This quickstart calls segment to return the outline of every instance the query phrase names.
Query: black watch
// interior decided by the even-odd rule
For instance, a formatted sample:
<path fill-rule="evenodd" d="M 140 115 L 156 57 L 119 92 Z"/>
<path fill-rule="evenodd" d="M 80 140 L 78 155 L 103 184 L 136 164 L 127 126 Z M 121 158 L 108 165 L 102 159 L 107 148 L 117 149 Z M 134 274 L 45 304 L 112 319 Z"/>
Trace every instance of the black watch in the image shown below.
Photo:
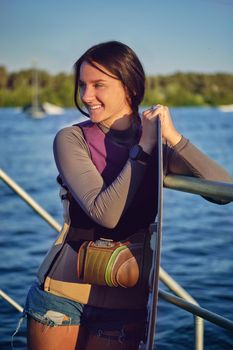
<path fill-rule="evenodd" d="M 129 154 L 129 158 L 133 160 L 138 160 L 147 163 L 149 160 L 150 156 L 151 155 L 143 151 L 142 147 L 140 145 L 136 144 L 130 150 Z"/>

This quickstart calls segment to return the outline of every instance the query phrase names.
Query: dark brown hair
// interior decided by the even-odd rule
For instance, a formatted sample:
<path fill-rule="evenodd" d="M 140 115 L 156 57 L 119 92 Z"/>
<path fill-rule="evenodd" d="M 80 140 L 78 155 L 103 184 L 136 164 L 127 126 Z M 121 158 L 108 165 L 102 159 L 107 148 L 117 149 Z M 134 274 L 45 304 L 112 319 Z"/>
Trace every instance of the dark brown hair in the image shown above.
<path fill-rule="evenodd" d="M 120 80 L 128 92 L 129 102 L 130 105 L 134 114 L 138 115 L 138 108 L 144 96 L 145 86 L 145 74 L 141 63 L 132 49 L 123 43 L 116 41 L 109 41 L 93 46 L 84 53 L 74 64 L 75 76 L 75 80 L 74 101 L 76 106 L 84 115 L 88 116 L 88 114 L 82 110 L 78 103 L 80 68 L 83 62 L 87 62 L 104 73 L 108 75 L 106 72 L 101 70 L 96 64 L 98 64 L 102 66 L 112 73 L 114 77 Z"/>

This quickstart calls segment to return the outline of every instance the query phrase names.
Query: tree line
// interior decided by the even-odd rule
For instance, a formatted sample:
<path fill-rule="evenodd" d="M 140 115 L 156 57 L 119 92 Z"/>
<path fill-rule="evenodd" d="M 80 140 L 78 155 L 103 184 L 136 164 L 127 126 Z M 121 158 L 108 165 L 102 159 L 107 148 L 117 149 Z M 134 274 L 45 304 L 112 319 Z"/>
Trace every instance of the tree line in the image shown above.
<path fill-rule="evenodd" d="M 229 104 L 233 104 L 233 74 L 221 73 L 210 74 L 200 73 L 187 73 L 177 72 L 173 74 L 167 75 L 148 76 L 146 79 L 146 90 L 143 105 L 150 105 L 158 103 L 170 106 L 212 106 Z M 34 91 L 35 79 L 35 69 L 22 70 L 17 72 L 8 72 L 5 66 L 0 66 L 0 107 L 5 107 L 24 106 L 31 103 Z M 74 79 L 72 74 L 62 73 L 52 75 L 44 70 L 37 70 L 38 82 L 38 94 L 40 103 L 49 102 L 64 107 L 74 107 L 73 98 L 73 93 Z"/>

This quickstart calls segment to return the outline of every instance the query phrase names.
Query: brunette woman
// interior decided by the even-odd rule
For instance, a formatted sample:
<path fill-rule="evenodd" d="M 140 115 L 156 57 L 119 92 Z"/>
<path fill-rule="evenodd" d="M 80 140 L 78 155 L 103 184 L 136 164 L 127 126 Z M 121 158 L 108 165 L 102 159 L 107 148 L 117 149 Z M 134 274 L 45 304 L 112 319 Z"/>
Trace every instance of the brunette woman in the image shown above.
<path fill-rule="evenodd" d="M 75 103 L 80 112 L 87 116 L 87 121 L 63 129 L 56 135 L 54 143 L 54 155 L 59 174 L 58 180 L 61 185 L 61 198 L 64 205 L 64 225 L 60 235 L 47 255 L 39 271 L 38 280 L 30 289 L 25 308 L 28 319 L 28 347 L 32 350 L 60 350 L 137 349 L 140 341 L 144 337 L 148 286 L 139 283 L 129 288 L 98 285 L 98 272 L 92 282 L 86 283 L 77 272 L 77 256 L 83 241 L 96 240 L 101 237 L 115 241 L 123 240 L 136 235 L 143 240 L 149 239 L 149 226 L 156 214 L 156 191 L 155 186 L 156 166 L 153 155 L 156 142 L 154 128 L 156 119 L 160 117 L 164 144 L 164 174 L 171 173 L 200 177 L 204 179 L 231 182 L 231 178 L 221 167 L 211 160 L 199 150 L 174 127 L 168 107 L 158 104 L 144 111 L 140 118 L 138 108 L 143 99 L 145 86 L 145 76 L 142 65 L 133 50 L 120 42 L 112 41 L 93 46 L 80 57 L 75 64 Z M 146 255 L 150 258 L 149 247 Z"/>

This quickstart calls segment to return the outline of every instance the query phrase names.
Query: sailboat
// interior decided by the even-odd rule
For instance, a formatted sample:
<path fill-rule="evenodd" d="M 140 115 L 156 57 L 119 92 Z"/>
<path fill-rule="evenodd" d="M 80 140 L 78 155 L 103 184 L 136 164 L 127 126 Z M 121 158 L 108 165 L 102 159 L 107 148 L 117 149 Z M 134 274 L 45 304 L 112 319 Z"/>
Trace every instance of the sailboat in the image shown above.
<path fill-rule="evenodd" d="M 38 75 L 38 71 L 34 65 L 33 74 L 33 86 L 32 99 L 32 103 L 23 107 L 23 112 L 27 113 L 28 115 L 29 116 L 35 119 L 41 119 L 47 116 L 48 115 L 57 115 L 62 114 L 64 113 L 64 109 L 60 107 L 50 103 L 49 102 L 39 103 L 39 92 Z"/>
<path fill-rule="evenodd" d="M 233 112 L 233 104 L 228 104 L 230 105 L 222 105 L 218 106 L 218 109 L 223 112 Z"/>

